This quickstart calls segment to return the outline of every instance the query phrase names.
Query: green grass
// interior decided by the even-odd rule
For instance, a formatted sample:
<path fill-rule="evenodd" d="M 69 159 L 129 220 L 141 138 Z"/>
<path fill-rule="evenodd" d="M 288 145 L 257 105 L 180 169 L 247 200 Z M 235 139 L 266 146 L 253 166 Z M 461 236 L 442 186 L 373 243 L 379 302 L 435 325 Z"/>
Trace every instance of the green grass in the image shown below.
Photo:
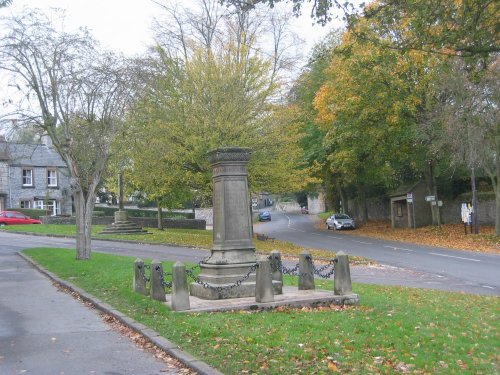
<path fill-rule="evenodd" d="M 227 374 L 257 373 L 262 374 L 324 374 L 334 372 L 362 374 L 385 374 L 402 373 L 406 367 L 411 373 L 426 374 L 498 374 L 499 321 L 497 315 L 500 307 L 499 298 L 426 290 L 358 284 L 354 284 L 354 292 L 360 294 L 361 302 L 359 306 L 336 311 L 332 309 L 298 310 L 285 309 L 265 312 L 240 312 L 189 314 L 172 313 L 166 305 L 131 291 L 133 258 L 94 253 L 90 261 L 76 261 L 74 250 L 46 249 L 27 249 L 26 254 L 62 278 L 68 280 L 138 321 L 152 328 L 187 351 Z M 322 282 L 320 288 L 332 288 L 331 282 Z M 286 284 L 295 283 L 296 279 L 286 278 Z M 165 269 L 169 270 L 172 264 L 165 262 Z"/>
<path fill-rule="evenodd" d="M 183 229 L 168 229 L 161 231 L 154 228 L 146 228 L 150 234 L 124 235 L 102 235 L 98 233 L 103 230 L 104 226 L 100 225 L 92 225 L 92 238 L 97 239 L 109 239 L 133 241 L 141 243 L 156 243 L 177 245 L 194 247 L 208 249 L 212 248 L 212 230 Z M 48 224 L 42 224 L 40 225 L 16 225 L 3 227 L 0 230 L 5 230 L 17 232 L 32 233 L 51 235 L 75 236 L 76 232 L 76 225 Z M 275 240 L 260 241 L 254 238 L 254 244 L 258 252 L 267 253 L 273 250 L 278 250 L 283 254 L 294 255 L 296 256 L 303 251 L 303 247 L 285 241 Z M 330 251 L 319 249 L 309 249 L 314 257 L 328 259 L 333 258 L 336 254 Z M 366 259 L 354 256 L 350 258 L 353 262 L 362 263 L 370 262 Z"/>

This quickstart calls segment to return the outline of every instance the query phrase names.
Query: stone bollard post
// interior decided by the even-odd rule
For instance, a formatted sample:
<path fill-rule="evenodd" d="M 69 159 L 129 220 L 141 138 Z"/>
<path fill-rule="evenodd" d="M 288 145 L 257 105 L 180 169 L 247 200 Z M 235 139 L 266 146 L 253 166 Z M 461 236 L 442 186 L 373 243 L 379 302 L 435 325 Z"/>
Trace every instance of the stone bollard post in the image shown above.
<path fill-rule="evenodd" d="M 298 290 L 308 290 L 315 289 L 315 285 L 313 269 L 312 258 L 310 253 L 306 248 L 299 256 L 299 277 Z"/>
<path fill-rule="evenodd" d="M 166 297 L 164 287 L 162 283 L 161 275 L 163 272 L 163 268 L 161 262 L 157 260 L 153 260 L 151 264 L 150 291 L 151 298 L 159 301 L 166 302 Z"/>
<path fill-rule="evenodd" d="M 139 258 L 137 258 L 134 263 L 134 267 L 133 288 L 134 292 L 135 292 L 146 295 L 148 294 L 148 292 L 146 288 L 146 284 L 144 264 L 143 260 Z"/>
<path fill-rule="evenodd" d="M 352 294 L 352 289 L 350 271 L 348 256 L 344 252 L 340 251 L 337 254 L 337 261 L 334 266 L 334 295 L 343 295 Z"/>
<path fill-rule="evenodd" d="M 184 264 L 178 261 L 174 264 L 172 272 L 172 288 L 171 307 L 173 311 L 181 311 L 190 309 L 190 304 L 186 270 Z"/>
<path fill-rule="evenodd" d="M 283 283 L 283 276 L 281 268 L 278 268 L 279 267 L 281 266 L 281 255 L 279 251 L 275 250 L 273 250 L 270 254 L 271 272 L 273 282 L 274 281 L 278 281 L 280 285 L 275 285 L 275 290 L 276 294 L 281 294 L 283 293 L 282 289 Z M 273 269 L 273 266 L 277 268 L 276 269 Z"/>
<path fill-rule="evenodd" d="M 263 303 L 270 302 L 274 302 L 274 293 L 271 274 L 270 259 L 265 258 L 257 260 L 258 266 L 256 272 L 256 283 L 255 298 L 256 302 Z"/>

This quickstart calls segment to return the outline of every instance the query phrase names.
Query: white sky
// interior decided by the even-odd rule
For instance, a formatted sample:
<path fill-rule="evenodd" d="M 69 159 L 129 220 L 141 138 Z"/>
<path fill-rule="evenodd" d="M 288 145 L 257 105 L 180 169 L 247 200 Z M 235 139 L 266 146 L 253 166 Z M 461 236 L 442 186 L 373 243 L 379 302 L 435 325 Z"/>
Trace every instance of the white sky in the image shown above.
<path fill-rule="evenodd" d="M 85 26 L 89 28 L 94 36 L 99 40 L 104 47 L 120 51 L 128 55 L 144 52 L 148 44 L 152 44 L 152 34 L 150 29 L 153 18 L 163 11 L 150 0 L 14 0 L 11 6 L 0 10 L 0 14 L 19 13 L 26 7 L 35 7 L 46 11 L 50 8 L 58 8 L 66 10 L 68 26 Z M 304 51 L 306 56 L 312 46 L 318 42 L 327 34 L 329 29 L 340 23 L 333 22 L 324 27 L 317 25 L 313 25 L 313 21 L 310 17 L 310 8 L 306 8 L 301 17 L 293 20 L 293 28 L 305 42 Z M 177 3 L 183 5 L 193 3 L 193 0 L 178 0 Z M 283 5 L 286 9 L 291 10 L 291 4 Z M 173 5 L 177 1 L 172 0 Z"/>
<path fill-rule="evenodd" d="M 146 51 L 147 47 L 153 44 L 153 36 L 151 29 L 154 17 L 161 17 L 164 11 L 151 0 L 14 0 L 10 6 L 0 9 L 0 16 L 8 16 L 12 14 L 19 14 L 26 8 L 38 8 L 49 14 L 52 7 L 66 10 L 66 28 L 71 29 L 84 26 L 88 28 L 103 47 L 124 53 L 126 55 L 140 54 Z M 293 18 L 292 29 L 304 42 L 304 46 L 295 46 L 296 50 L 301 52 L 303 58 L 289 78 L 293 77 L 306 63 L 311 49 L 317 42 L 321 41 L 332 28 L 341 26 L 341 22 L 336 20 L 323 27 L 315 23 L 310 17 L 310 5 L 305 3 L 301 18 Z M 0 117 L 7 115 L 12 111 L 11 106 L 8 102 L 10 98 L 15 97 L 14 89 L 8 85 L 8 77 L 0 70 Z M 196 4 L 196 0 L 162 0 L 183 6 Z M 291 11 L 291 4 L 280 4 L 286 11 Z"/>

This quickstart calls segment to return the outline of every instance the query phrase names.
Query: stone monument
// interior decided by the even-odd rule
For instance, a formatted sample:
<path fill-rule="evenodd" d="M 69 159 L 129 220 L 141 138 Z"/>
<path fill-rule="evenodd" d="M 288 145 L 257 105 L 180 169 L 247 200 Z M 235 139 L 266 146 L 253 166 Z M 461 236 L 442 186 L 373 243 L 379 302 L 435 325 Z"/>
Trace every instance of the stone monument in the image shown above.
<path fill-rule="evenodd" d="M 213 246 L 211 250 L 211 256 L 200 265 L 199 280 L 213 287 L 205 288 L 202 284 L 191 283 L 191 295 L 205 299 L 223 299 L 255 296 L 255 273 L 249 274 L 251 268 L 257 263 L 255 248 L 252 241 L 252 219 L 250 209 L 250 200 L 247 175 L 247 165 L 250 159 L 251 150 L 247 148 L 228 147 L 213 150 L 208 153 L 208 159 L 213 169 L 212 183 L 213 187 L 213 208 L 214 212 L 213 225 Z M 215 287 L 224 288 L 242 280 L 247 275 L 249 276 L 240 285 L 220 291 Z"/>
<path fill-rule="evenodd" d="M 128 220 L 128 213 L 124 210 L 123 197 L 123 180 L 122 173 L 118 173 L 118 198 L 119 210 L 114 213 L 114 222 L 103 229 L 99 234 L 144 234 L 148 232 L 134 223 Z"/>

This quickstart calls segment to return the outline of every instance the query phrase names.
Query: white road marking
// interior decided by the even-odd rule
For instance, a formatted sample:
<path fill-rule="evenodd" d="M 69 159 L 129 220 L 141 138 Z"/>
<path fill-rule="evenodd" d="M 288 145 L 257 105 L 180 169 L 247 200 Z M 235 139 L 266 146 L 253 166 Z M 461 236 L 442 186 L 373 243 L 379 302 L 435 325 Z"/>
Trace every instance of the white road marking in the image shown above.
<path fill-rule="evenodd" d="M 494 287 L 486 285 L 482 285 L 483 288 L 494 289 L 496 289 Z"/>
<path fill-rule="evenodd" d="M 396 247 L 392 246 L 384 245 L 384 247 L 389 248 L 395 250 L 402 250 L 410 252 L 414 252 L 415 250 L 408 249 L 404 248 Z"/>
<path fill-rule="evenodd" d="M 313 235 L 322 236 L 322 234 L 316 233 L 310 233 Z"/>
<path fill-rule="evenodd" d="M 374 243 L 361 241 L 356 240 L 352 240 L 353 242 L 357 242 L 358 243 L 370 245 Z"/>
<path fill-rule="evenodd" d="M 454 258 L 459 259 L 473 261 L 478 262 L 482 262 L 479 260 L 470 258 L 455 256 L 448 255 L 436 253 L 432 253 L 432 252 L 428 254 L 430 254 L 438 256 Z"/>
<path fill-rule="evenodd" d="M 342 239 L 342 237 L 334 236 L 330 235 L 327 237 L 338 239 Z"/>

